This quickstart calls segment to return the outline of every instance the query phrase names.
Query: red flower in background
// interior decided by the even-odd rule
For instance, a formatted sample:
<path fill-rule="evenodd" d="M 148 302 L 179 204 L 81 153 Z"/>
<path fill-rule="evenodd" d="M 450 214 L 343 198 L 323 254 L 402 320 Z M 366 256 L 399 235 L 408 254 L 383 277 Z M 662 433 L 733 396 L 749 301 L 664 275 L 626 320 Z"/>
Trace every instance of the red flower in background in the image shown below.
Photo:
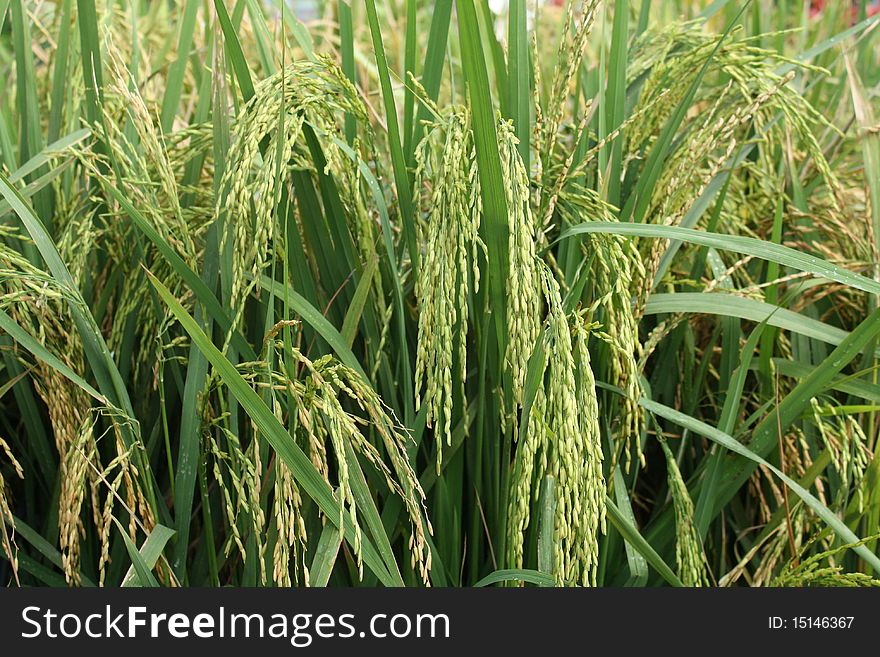
<path fill-rule="evenodd" d="M 811 0 L 810 5 L 810 18 L 814 17 L 823 11 L 827 3 L 827 0 Z M 880 12 L 880 0 L 871 0 L 867 8 L 866 13 L 868 17 L 872 16 Z M 859 4 L 857 0 L 854 0 L 851 4 L 851 22 L 855 22 L 858 18 Z"/>

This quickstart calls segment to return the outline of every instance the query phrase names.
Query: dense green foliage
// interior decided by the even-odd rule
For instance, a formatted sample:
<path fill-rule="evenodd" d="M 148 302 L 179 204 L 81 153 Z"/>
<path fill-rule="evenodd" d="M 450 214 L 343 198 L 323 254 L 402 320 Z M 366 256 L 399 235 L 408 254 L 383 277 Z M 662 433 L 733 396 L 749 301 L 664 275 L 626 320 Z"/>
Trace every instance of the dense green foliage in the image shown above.
<path fill-rule="evenodd" d="M 640 585 L 873 585 L 880 582 L 880 381 L 880 160 L 878 24 L 868 2 L 726 1 L 583 0 L 560 7 L 516 0 L 498 17 L 484 0 L 318 1 L 319 19 L 303 24 L 282 1 L 0 0 L 0 424 L 0 579 L 12 585 Z"/>

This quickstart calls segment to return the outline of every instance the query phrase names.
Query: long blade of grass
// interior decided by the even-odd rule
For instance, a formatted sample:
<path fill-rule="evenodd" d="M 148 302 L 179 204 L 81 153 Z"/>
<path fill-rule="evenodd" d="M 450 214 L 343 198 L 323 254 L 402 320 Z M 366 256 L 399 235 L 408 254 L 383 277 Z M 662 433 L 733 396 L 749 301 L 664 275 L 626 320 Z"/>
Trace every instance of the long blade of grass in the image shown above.
<path fill-rule="evenodd" d="M 384 107 L 393 172 L 404 236 L 414 273 L 418 271 L 419 258 L 411 184 L 406 165 L 391 80 L 376 7 L 375 0 L 365 0 L 366 11 L 378 72 Z"/>
<path fill-rule="evenodd" d="M 68 64 L 70 44 L 71 22 L 70 18 L 71 10 L 71 0 L 62 0 L 60 11 L 61 15 L 60 22 L 60 30 L 55 57 L 55 65 L 53 76 L 50 112 L 48 128 L 48 141 L 55 142 L 61 133 L 61 125 L 63 113 L 65 92 L 68 81 Z"/>
<path fill-rule="evenodd" d="M 156 588 L 160 586 L 152 572 L 152 567 L 147 564 L 144 557 L 132 541 L 127 531 L 114 516 L 112 519 L 123 538 L 125 546 L 132 563 L 132 567 L 137 577 L 137 583 L 132 582 L 131 586 L 149 587 Z"/>
<path fill-rule="evenodd" d="M 742 349 L 738 366 L 734 371 L 726 393 L 719 423 L 719 429 L 731 435 L 734 431 L 740 402 L 756 347 L 763 334 L 768 322 L 765 318 L 753 331 Z M 711 456 L 707 467 L 708 473 L 695 506 L 694 521 L 701 539 L 705 538 L 712 516 L 714 495 L 719 478 L 723 468 L 723 458 L 727 450 L 719 447 Z"/>
<path fill-rule="evenodd" d="M 77 22 L 80 34 L 80 48 L 86 95 L 86 114 L 89 124 L 103 123 L 102 107 L 103 103 L 103 75 L 102 71 L 100 41 L 97 25 L 97 14 L 94 0 L 77 0 Z"/>
<path fill-rule="evenodd" d="M 877 253 L 880 248 L 880 134 L 876 129 L 877 124 L 872 106 L 860 77 L 848 53 L 844 55 L 854 110 L 858 124 L 863 132 L 860 141 L 864 165 L 864 174 L 868 190 L 872 234 L 874 238 L 874 252 Z M 875 265 L 874 279 L 880 280 L 880 265 Z"/>
<path fill-rule="evenodd" d="M 606 498 L 606 504 L 607 516 L 610 522 L 630 545 L 657 571 L 666 582 L 673 586 L 682 587 L 683 583 L 647 541 L 610 498 Z"/>
<path fill-rule="evenodd" d="M 644 398 L 639 403 L 651 412 L 707 438 L 733 452 L 769 469 L 810 507 L 813 511 L 835 531 L 845 543 L 860 543 L 860 539 L 826 506 L 811 493 L 776 467 L 729 435 L 701 421 L 668 407 Z M 880 575 L 880 558 L 862 545 L 853 549 L 860 556 Z"/>
<path fill-rule="evenodd" d="M 350 444 L 345 444 L 345 457 L 348 463 L 352 493 L 359 511 L 363 516 L 368 530 L 373 539 L 379 554 L 394 579 L 402 582 L 402 578 L 398 567 L 390 541 L 372 496 L 373 495 L 368 484 L 356 455 Z"/>
<path fill-rule="evenodd" d="M 529 47 L 527 25 L 527 4 L 525 0 L 510 0 L 508 10 L 508 90 L 510 117 L 513 121 L 514 131 L 519 141 L 517 148 L 525 167 L 529 171 L 529 161 L 530 109 L 531 93 L 529 83 Z"/>
<path fill-rule="evenodd" d="M 52 142 L 32 157 L 9 175 L 9 183 L 16 183 L 46 164 L 60 152 L 80 143 L 91 135 L 91 130 L 87 128 L 83 128 Z"/>
<path fill-rule="evenodd" d="M 224 0 L 214 0 L 217 16 L 224 38 L 224 48 L 235 73 L 236 78 L 243 97 L 246 102 L 254 96 L 254 86 L 248 65 L 234 27 L 227 11 Z"/>
<path fill-rule="evenodd" d="M 627 54 L 629 35 L 629 0 L 615 0 L 610 54 L 608 68 L 608 82 L 605 97 L 606 105 L 606 129 L 608 134 L 618 129 L 624 121 L 626 103 L 627 63 Z M 615 206 L 619 206 L 622 175 L 623 136 L 619 134 L 610 143 L 610 156 L 607 186 L 607 201 Z"/>
<path fill-rule="evenodd" d="M 788 247 L 746 236 L 720 234 L 674 226 L 618 223 L 614 222 L 596 222 L 575 225 L 564 231 L 560 236 L 560 240 L 576 235 L 587 233 L 608 233 L 632 236 L 674 239 L 690 243 L 744 254 L 770 261 L 804 272 L 874 294 L 880 294 L 880 283 L 863 276 L 856 274 L 822 259 Z"/>
<path fill-rule="evenodd" d="M 310 585 L 316 587 L 326 587 L 335 564 L 342 540 L 342 533 L 333 525 L 329 523 L 324 526 L 318 542 L 310 569 Z"/>
<path fill-rule="evenodd" d="M 553 578 L 539 571 L 524 569 L 505 569 L 495 571 L 480 580 L 473 585 L 475 587 L 484 587 L 503 582 L 517 581 L 534 584 L 544 587 L 552 587 L 556 584 Z"/>
<path fill-rule="evenodd" d="M 680 292 L 654 294 L 650 298 L 644 311 L 646 315 L 673 313 L 690 313 L 707 314 L 731 317 L 757 322 L 765 321 L 770 325 L 838 346 L 846 337 L 848 332 L 820 321 L 780 307 L 753 299 L 732 294 L 716 293 L 690 293 Z"/>
<path fill-rule="evenodd" d="M 163 132 L 168 133 L 172 130 L 174 119 L 177 114 L 183 88 L 185 71 L 193 41 L 196 25 L 197 12 L 201 3 L 197 0 L 187 0 L 184 4 L 183 16 L 179 28 L 179 34 L 176 52 L 176 58 L 172 63 L 165 81 L 165 93 L 163 99 L 160 118 L 160 124 Z"/>
<path fill-rule="evenodd" d="M 475 147 L 484 217 L 481 227 L 485 234 L 484 239 L 488 249 L 489 289 L 490 305 L 494 318 L 497 352 L 502 355 L 506 349 L 505 324 L 506 310 L 505 281 L 508 259 L 508 210 L 497 139 L 495 112 L 490 95 L 489 79 L 480 36 L 475 0 L 456 0 L 459 25 L 459 34 L 463 67 L 470 100 Z"/>
<path fill-rule="evenodd" d="M 448 34 L 454 0 L 436 0 L 434 4 L 424 63 L 422 67 L 421 83 L 429 98 L 435 102 L 438 98 L 445 58 L 444 53 L 447 47 L 448 39 Z M 429 108 L 423 103 L 419 103 L 419 107 L 413 128 L 415 135 L 412 141 L 413 146 L 418 143 L 422 135 L 422 122 L 429 119 Z M 408 155 L 407 163 L 410 168 L 414 167 L 414 156 L 415 152 L 414 148 Z"/>
<path fill-rule="evenodd" d="M 151 531 L 138 551 L 142 562 L 149 572 L 153 569 L 161 556 L 166 544 L 175 533 L 175 531 L 158 523 Z M 135 564 L 131 565 L 121 585 L 123 587 L 135 587 L 142 586 L 143 580 L 135 569 Z"/>
<path fill-rule="evenodd" d="M 357 332 L 357 327 L 361 320 L 366 302 L 369 296 L 376 272 L 378 271 L 378 260 L 374 257 L 368 263 L 359 282 L 345 316 L 341 330 L 341 334 L 347 346 L 351 349 Z"/>
<path fill-rule="evenodd" d="M 630 574 L 629 585 L 636 586 L 642 586 L 646 583 L 648 575 L 648 565 L 646 560 L 632 545 L 629 541 L 624 541 L 625 548 Z M 626 489 L 626 483 L 619 465 L 614 466 L 614 494 L 620 514 L 635 528 L 636 522 L 629 496 Z"/>

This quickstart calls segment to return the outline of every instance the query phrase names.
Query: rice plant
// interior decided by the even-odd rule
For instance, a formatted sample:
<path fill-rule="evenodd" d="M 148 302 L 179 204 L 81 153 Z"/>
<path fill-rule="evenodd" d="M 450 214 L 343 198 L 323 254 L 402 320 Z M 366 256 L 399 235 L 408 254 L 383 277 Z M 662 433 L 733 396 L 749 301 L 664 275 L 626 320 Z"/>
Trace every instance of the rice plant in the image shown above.
<path fill-rule="evenodd" d="M 315 1 L 308 19 L 301 3 L 208 0 L 0 0 L 0 411 L 0 575 L 5 585 L 322 586 L 876 586 L 880 572 L 880 381 L 880 236 L 879 15 L 871 2 L 575 0 L 552 2 L 453 0 Z"/>

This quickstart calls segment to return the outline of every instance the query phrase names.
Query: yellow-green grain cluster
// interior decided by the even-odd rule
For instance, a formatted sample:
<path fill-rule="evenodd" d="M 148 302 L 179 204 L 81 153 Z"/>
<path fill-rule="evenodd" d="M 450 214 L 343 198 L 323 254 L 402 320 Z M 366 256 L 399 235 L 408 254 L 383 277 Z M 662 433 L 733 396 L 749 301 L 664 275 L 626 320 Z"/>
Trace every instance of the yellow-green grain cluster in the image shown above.
<path fill-rule="evenodd" d="M 694 507 L 673 453 L 665 441 L 661 442 L 667 465 L 667 481 L 675 515 L 675 546 L 676 564 L 679 577 L 685 586 L 696 587 L 709 585 L 707 570 L 708 566 L 702 542 L 694 521 Z"/>
<path fill-rule="evenodd" d="M 453 110 L 429 131 L 418 148 L 417 180 L 421 180 L 427 210 L 423 228 L 425 248 L 416 285 L 416 295 L 419 300 L 418 341 L 415 374 L 416 406 L 427 405 L 427 422 L 434 427 L 439 440 L 451 445 L 453 395 L 463 396 L 467 367 L 467 337 L 471 298 L 479 290 L 480 276 L 478 257 L 482 244 L 478 233 L 482 213 L 473 139 L 471 134 L 469 113 L 465 110 Z M 441 464 L 442 448 L 437 446 L 437 469 Z M 453 390 L 453 379 L 458 381 L 457 390 Z"/>
<path fill-rule="evenodd" d="M 599 535 L 605 531 L 605 483 L 602 466 L 603 458 L 595 384 L 587 347 L 589 332 L 582 317 L 576 313 L 571 318 L 564 313 L 558 285 L 547 267 L 541 267 L 542 289 L 548 308 L 544 337 L 545 365 L 544 381 L 534 400 L 526 434 L 521 437 L 511 493 L 508 542 L 512 564 L 521 564 L 523 557 L 523 533 L 530 523 L 530 509 L 539 492 L 533 482 L 541 482 L 546 474 L 556 480 L 556 499 L 553 540 L 555 578 L 559 584 L 594 585 L 599 558 Z"/>

